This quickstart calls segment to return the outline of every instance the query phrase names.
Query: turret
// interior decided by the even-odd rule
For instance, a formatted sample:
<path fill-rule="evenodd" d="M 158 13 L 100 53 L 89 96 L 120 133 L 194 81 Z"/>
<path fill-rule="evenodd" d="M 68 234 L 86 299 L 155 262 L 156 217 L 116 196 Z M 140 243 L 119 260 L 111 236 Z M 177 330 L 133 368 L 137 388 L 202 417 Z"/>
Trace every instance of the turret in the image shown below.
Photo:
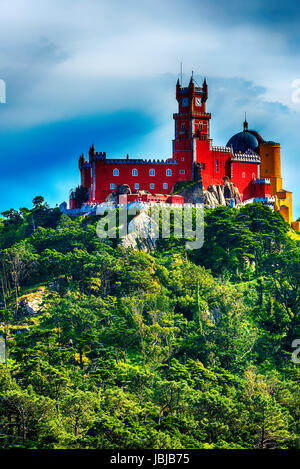
<path fill-rule="evenodd" d="M 85 163 L 85 159 L 83 154 L 81 154 L 79 158 L 79 170 L 81 171 L 82 168 Z"/>
<path fill-rule="evenodd" d="M 206 80 L 206 79 L 205 77 L 203 83 L 202 87 L 203 91 L 202 98 L 203 102 L 207 102 L 206 101 L 208 98 L 208 88 Z"/>
<path fill-rule="evenodd" d="M 92 162 L 95 156 L 95 148 L 93 144 L 92 145 L 89 150 L 89 161 Z"/>
<path fill-rule="evenodd" d="M 195 89 L 194 79 L 193 76 L 193 71 L 192 73 L 189 84 L 189 88 L 191 91 L 193 93 Z"/>
<path fill-rule="evenodd" d="M 176 89 L 176 97 L 177 101 L 179 100 L 180 96 L 180 91 L 181 87 L 179 79 L 177 80 Z"/>

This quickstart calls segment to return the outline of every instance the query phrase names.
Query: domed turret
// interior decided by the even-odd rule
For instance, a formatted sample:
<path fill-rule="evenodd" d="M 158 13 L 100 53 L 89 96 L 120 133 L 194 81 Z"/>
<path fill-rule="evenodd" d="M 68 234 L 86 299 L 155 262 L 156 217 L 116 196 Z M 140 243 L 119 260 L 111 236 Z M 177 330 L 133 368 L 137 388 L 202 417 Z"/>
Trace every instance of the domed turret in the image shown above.
<path fill-rule="evenodd" d="M 226 147 L 232 147 L 235 154 L 239 152 L 244 153 L 250 150 L 258 153 L 258 149 L 259 143 L 265 142 L 263 139 L 256 131 L 248 130 L 248 123 L 246 119 L 243 124 L 244 130 L 238 133 L 231 137 L 227 143 Z"/>

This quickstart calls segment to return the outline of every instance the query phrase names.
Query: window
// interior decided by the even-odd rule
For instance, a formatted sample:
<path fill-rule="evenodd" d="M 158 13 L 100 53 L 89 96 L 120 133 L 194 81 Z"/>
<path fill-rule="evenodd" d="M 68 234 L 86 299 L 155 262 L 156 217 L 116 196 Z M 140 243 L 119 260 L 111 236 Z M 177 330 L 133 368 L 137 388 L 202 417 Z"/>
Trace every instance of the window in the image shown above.
<path fill-rule="evenodd" d="M 150 169 L 149 171 L 149 175 L 151 176 L 155 176 L 155 170 L 154 169 Z"/>
<path fill-rule="evenodd" d="M 119 176 L 119 170 L 118 169 L 114 169 L 113 172 L 113 176 Z"/>
<path fill-rule="evenodd" d="M 155 184 L 154 183 L 150 183 L 150 189 L 154 189 L 155 188 Z"/>
<path fill-rule="evenodd" d="M 184 161 L 184 157 L 183 158 L 182 156 L 181 161 Z"/>
<path fill-rule="evenodd" d="M 206 166 L 206 164 L 205 163 L 201 163 L 201 169 L 205 170 Z"/>
<path fill-rule="evenodd" d="M 110 189 L 114 189 L 115 188 L 115 184 L 114 183 L 110 183 Z"/>
<path fill-rule="evenodd" d="M 179 131 L 179 134 L 185 134 L 186 132 L 186 130 L 185 123 L 181 123 Z"/>
<path fill-rule="evenodd" d="M 137 169 L 133 169 L 132 172 L 132 176 L 138 176 L 138 170 Z"/>
<path fill-rule="evenodd" d="M 139 188 L 139 183 L 135 183 L 135 185 L 134 186 L 137 191 Z"/>
<path fill-rule="evenodd" d="M 252 173 L 252 178 L 255 179 L 256 178 L 255 173 Z"/>
<path fill-rule="evenodd" d="M 218 172 L 219 166 L 219 162 L 217 158 L 216 160 L 216 172 Z"/>
<path fill-rule="evenodd" d="M 268 169 L 267 170 L 266 168 L 265 173 L 268 173 Z"/>
<path fill-rule="evenodd" d="M 163 183 L 163 189 L 168 189 L 168 184 L 167 183 Z"/>
<path fill-rule="evenodd" d="M 167 169 L 166 172 L 166 176 L 172 176 L 172 170 L 171 169 Z"/>
<path fill-rule="evenodd" d="M 245 172 L 242 173 L 242 178 L 245 178 Z"/>
<path fill-rule="evenodd" d="M 185 174 L 185 170 L 180 170 L 180 174 Z"/>

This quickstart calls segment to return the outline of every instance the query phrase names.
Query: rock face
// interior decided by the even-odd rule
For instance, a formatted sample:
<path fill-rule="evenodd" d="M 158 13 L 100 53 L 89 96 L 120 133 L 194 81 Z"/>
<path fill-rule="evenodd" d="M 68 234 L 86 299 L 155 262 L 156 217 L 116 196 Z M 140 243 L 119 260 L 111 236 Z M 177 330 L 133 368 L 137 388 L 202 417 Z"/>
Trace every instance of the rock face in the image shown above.
<path fill-rule="evenodd" d="M 21 312 L 25 315 L 35 315 L 42 311 L 42 307 L 43 299 L 46 292 L 46 287 L 42 287 L 40 288 L 22 296 L 20 299 L 19 306 Z"/>
<path fill-rule="evenodd" d="M 219 205 L 225 205 L 229 206 L 233 201 L 235 205 L 241 203 L 241 199 L 240 194 L 238 188 L 234 186 L 234 185 L 228 178 L 224 178 L 224 185 L 212 185 L 208 186 L 207 190 L 203 190 L 203 203 L 211 207 L 215 207 Z"/>
<path fill-rule="evenodd" d="M 241 198 L 238 189 L 234 185 L 228 178 L 224 178 L 224 184 L 220 185 L 212 185 L 208 186 L 207 190 L 203 190 L 203 188 L 201 180 L 197 181 L 193 184 L 188 186 L 177 194 L 184 196 L 184 203 L 190 203 L 194 204 L 199 203 L 203 203 L 213 208 L 221 205 L 225 206 L 225 205 L 229 206 L 233 203 L 235 205 L 241 202 Z"/>
<path fill-rule="evenodd" d="M 128 226 L 128 234 L 122 240 L 122 245 L 126 248 L 130 247 L 134 249 L 138 249 L 146 252 L 150 251 L 154 251 L 157 243 L 157 238 L 155 237 L 155 233 L 158 229 L 158 225 L 156 223 L 149 215 L 146 210 L 142 210 L 136 217 L 132 219 Z"/>
<path fill-rule="evenodd" d="M 117 197 L 115 192 L 110 193 L 106 198 L 105 201 L 107 202 L 116 203 L 117 201 Z"/>
<path fill-rule="evenodd" d="M 118 194 L 121 195 L 127 194 L 131 194 L 131 190 L 129 186 L 130 185 L 124 184 L 119 186 L 118 187 Z"/>
<path fill-rule="evenodd" d="M 196 181 L 195 183 L 187 187 L 177 194 L 184 197 L 184 203 L 190 203 L 194 204 L 199 203 L 203 203 L 203 189 L 202 182 L 200 181 Z"/>

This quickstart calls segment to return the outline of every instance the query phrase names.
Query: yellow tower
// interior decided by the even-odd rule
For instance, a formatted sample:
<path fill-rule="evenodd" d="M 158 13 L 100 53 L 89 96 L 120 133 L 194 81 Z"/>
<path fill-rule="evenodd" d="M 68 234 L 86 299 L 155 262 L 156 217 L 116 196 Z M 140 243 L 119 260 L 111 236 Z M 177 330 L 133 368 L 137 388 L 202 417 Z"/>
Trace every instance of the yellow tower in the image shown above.
<path fill-rule="evenodd" d="M 283 189 L 283 183 L 281 175 L 281 151 L 279 143 L 271 142 L 261 142 L 259 145 L 259 153 L 261 158 L 260 177 L 263 178 L 269 178 L 271 185 L 270 184 L 271 195 L 275 197 L 274 209 L 280 212 L 283 217 L 294 229 L 299 230 L 300 226 L 300 222 L 293 222 L 292 196 L 292 192 Z"/>

